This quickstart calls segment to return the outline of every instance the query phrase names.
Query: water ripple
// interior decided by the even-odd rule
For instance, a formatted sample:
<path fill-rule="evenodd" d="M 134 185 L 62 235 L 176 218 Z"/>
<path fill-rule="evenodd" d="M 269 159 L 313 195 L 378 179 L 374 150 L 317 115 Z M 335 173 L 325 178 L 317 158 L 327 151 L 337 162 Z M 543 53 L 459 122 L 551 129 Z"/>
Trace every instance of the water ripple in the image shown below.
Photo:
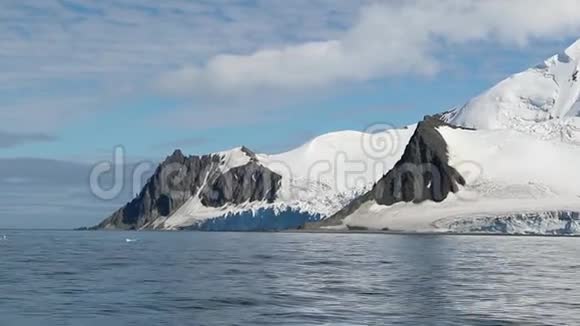
<path fill-rule="evenodd" d="M 530 325 L 580 325 L 580 284 L 577 280 L 580 267 L 579 239 L 567 238 L 383 235 L 364 234 L 206 233 L 140 233 L 138 244 L 127 245 L 124 239 L 135 238 L 135 233 L 109 232 L 5 231 L 7 239 L 0 248 L 2 264 L 0 271 L 0 307 L 1 325 L 273 325 Z"/>

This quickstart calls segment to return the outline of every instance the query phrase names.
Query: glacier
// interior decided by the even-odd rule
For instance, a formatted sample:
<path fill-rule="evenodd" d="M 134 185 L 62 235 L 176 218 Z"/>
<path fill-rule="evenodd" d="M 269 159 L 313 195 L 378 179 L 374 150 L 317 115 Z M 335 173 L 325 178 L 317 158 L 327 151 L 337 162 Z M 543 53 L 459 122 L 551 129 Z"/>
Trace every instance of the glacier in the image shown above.
<path fill-rule="evenodd" d="M 481 233 L 504 234 L 531 235 L 576 235 L 580 234 L 580 212 L 576 211 L 546 211 L 542 212 L 516 212 L 505 215 L 487 216 L 474 216 L 447 218 L 433 222 L 436 229 L 443 230 L 454 233 Z"/>
<path fill-rule="evenodd" d="M 187 226 L 177 228 L 181 230 L 208 231 L 279 231 L 291 229 L 298 229 L 307 223 L 317 222 L 321 220 L 321 215 L 298 211 L 288 208 L 282 211 L 277 210 L 273 208 L 259 208 L 256 210 L 246 210 L 228 214 L 223 216 L 201 220 L 194 224 Z"/>

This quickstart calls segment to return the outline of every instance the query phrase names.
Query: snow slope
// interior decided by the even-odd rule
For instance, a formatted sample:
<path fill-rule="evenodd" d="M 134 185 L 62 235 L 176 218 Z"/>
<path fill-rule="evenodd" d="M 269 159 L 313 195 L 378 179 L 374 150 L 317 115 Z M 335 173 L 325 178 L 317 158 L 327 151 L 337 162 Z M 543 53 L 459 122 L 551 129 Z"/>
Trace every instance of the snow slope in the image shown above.
<path fill-rule="evenodd" d="M 225 173 L 231 169 L 237 167 L 242 166 L 250 162 L 251 158 L 251 153 L 247 152 L 247 150 L 243 147 L 238 147 L 231 150 L 215 153 L 222 157 L 222 161 L 219 168 L 222 173 Z"/>
<path fill-rule="evenodd" d="M 216 208 L 204 206 L 198 195 L 192 197 L 173 214 L 167 218 L 159 219 L 147 227 L 163 229 L 177 229 L 199 224 L 218 217 L 239 215 L 249 211 L 259 215 L 266 210 L 272 210 L 275 215 L 290 211 L 294 211 L 321 218 L 331 215 L 343 207 L 359 194 L 366 191 L 393 166 L 400 157 L 405 146 L 413 132 L 415 125 L 400 129 L 394 129 L 372 134 L 353 131 L 334 132 L 320 136 L 289 152 L 273 155 L 255 154 L 258 163 L 282 176 L 282 184 L 274 203 L 250 202 L 240 205 L 228 205 Z M 221 169 L 225 170 L 245 164 L 250 159 L 239 148 L 231 151 L 222 153 L 228 163 Z"/>
<path fill-rule="evenodd" d="M 443 119 L 451 124 L 478 129 L 502 129 L 506 128 L 539 134 L 563 128 L 567 125 L 569 119 L 577 117 L 580 113 L 580 77 L 578 71 L 580 67 L 580 39 L 562 53 L 553 56 L 540 65 L 509 77 L 485 92 L 469 101 L 461 107 L 444 114 Z"/>
<path fill-rule="evenodd" d="M 467 181 L 466 186 L 461 188 L 459 192 L 450 195 L 441 203 L 427 201 L 419 204 L 409 203 L 398 203 L 391 206 L 382 206 L 373 201 L 367 202 L 351 215 L 345 218 L 340 228 L 354 226 L 380 230 L 386 228 L 397 231 L 430 232 L 436 231 L 467 232 L 554 233 L 577 232 L 580 228 L 570 226 L 579 224 L 580 198 L 580 171 L 577 163 L 580 159 L 580 146 L 558 140 L 545 140 L 536 136 L 509 129 L 493 130 L 474 130 L 456 129 L 445 126 L 437 129 L 447 143 L 449 154 L 449 165 L 455 168 Z"/>
<path fill-rule="evenodd" d="M 550 234 L 580 234 L 580 171 L 577 167 L 580 157 L 580 39 L 562 53 L 553 56 L 540 65 L 509 77 L 470 101 L 461 107 L 442 114 L 441 119 L 449 124 L 470 128 L 475 130 L 457 129 L 444 126 L 436 128 L 445 140 L 449 156 L 449 165 L 457 170 L 466 180 L 466 185 L 457 192 L 449 194 L 443 202 L 426 201 L 419 203 L 400 202 L 390 206 L 379 205 L 374 199 L 365 202 L 337 226 L 326 226 L 330 228 L 341 228 L 354 227 L 419 232 L 427 231 L 525 233 Z"/>

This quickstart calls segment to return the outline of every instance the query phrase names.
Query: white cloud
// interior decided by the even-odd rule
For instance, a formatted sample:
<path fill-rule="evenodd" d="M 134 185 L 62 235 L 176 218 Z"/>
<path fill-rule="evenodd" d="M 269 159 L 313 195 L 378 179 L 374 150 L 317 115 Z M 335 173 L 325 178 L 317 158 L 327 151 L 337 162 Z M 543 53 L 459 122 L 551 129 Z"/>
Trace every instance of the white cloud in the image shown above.
<path fill-rule="evenodd" d="M 82 0 L 3 0 L 0 12 L 0 55 L 3 59 L 0 65 L 3 74 L 9 74 L 12 82 L 34 79 L 52 80 L 60 78 L 83 78 L 108 79 L 128 78 L 134 81 L 187 62 L 202 62 L 208 57 L 224 51 L 247 51 L 262 46 L 277 46 L 289 40 L 301 41 L 333 37 L 346 26 L 351 24 L 356 10 L 361 4 L 355 1 L 340 3 L 327 0 L 295 0 L 291 3 L 260 0 L 246 4 L 242 1 L 217 0 L 213 1 L 166 0 L 106 0 L 102 1 Z"/>
<path fill-rule="evenodd" d="M 251 51 L 262 46 L 276 47 L 289 42 L 303 42 L 335 38 L 353 23 L 358 7 L 371 0 L 357 1 L 311 0 L 273 1 L 267 0 L 243 1 L 219 0 L 206 1 L 172 0 L 1 0 L 0 14 L 0 130 L 33 132 L 38 131 L 53 133 L 55 129 L 74 122 L 90 113 L 111 108 L 107 104 L 123 102 L 121 98 L 138 98 L 144 94 L 151 94 L 151 83 L 162 73 L 190 62 L 204 62 L 210 57 L 223 52 L 241 53 Z"/>
<path fill-rule="evenodd" d="M 275 89 L 305 89 L 347 81 L 363 81 L 400 74 L 432 74 L 438 71 L 439 65 L 436 54 L 437 46 L 443 44 L 464 44 L 471 41 L 483 41 L 496 42 L 509 47 L 525 46 L 531 39 L 563 38 L 580 36 L 580 1 L 574 0 L 547 1 L 543 0 L 464 0 L 420 0 L 402 2 L 386 1 L 367 6 L 362 9 L 358 21 L 340 36 L 332 40 L 300 43 L 294 45 L 259 49 L 247 54 L 217 54 L 201 65 L 189 65 L 161 76 L 160 86 L 171 91 L 205 93 L 209 91 L 227 94 Z"/>
<path fill-rule="evenodd" d="M 563 38 L 578 33 L 579 2 L 574 0 L 548 1 L 520 0 L 453 1 L 305 0 L 281 1 L 264 0 L 246 1 L 217 0 L 211 1 L 165 0 L 2 0 L 0 15 L 0 130 L 53 133 L 64 125 L 73 123 L 95 112 L 110 109 L 127 97 L 138 98 L 151 92 L 150 85 L 156 84 L 160 75 L 164 88 L 189 94 L 196 91 L 195 107 L 190 114 L 200 124 L 206 124 L 200 120 L 223 121 L 224 112 L 235 111 L 215 108 L 229 107 L 241 110 L 235 120 L 263 114 L 263 108 L 255 109 L 257 104 L 265 106 L 263 98 L 300 98 L 321 92 L 320 87 L 342 82 L 362 81 L 405 74 L 431 74 L 446 66 L 437 55 L 443 43 L 464 43 L 474 40 L 496 41 L 506 44 L 525 45 L 529 39 Z M 217 97 L 227 103 L 215 103 Z M 304 89 L 315 90 L 305 95 Z M 283 107 L 276 102 L 270 106 Z"/>

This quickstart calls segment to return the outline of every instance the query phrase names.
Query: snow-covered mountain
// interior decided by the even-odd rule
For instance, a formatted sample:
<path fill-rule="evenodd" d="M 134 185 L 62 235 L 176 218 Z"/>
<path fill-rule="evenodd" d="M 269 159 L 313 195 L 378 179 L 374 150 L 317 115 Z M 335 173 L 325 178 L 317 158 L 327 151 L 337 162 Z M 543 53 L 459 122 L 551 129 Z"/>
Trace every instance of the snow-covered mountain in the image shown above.
<path fill-rule="evenodd" d="M 553 56 L 537 66 L 516 74 L 502 81 L 495 86 L 469 101 L 463 106 L 443 114 L 443 120 L 451 124 L 478 129 L 511 129 L 538 134 L 549 138 L 560 132 L 565 133 L 567 125 L 577 125 L 576 119 L 580 114 L 580 77 L 579 73 L 580 65 L 580 39 L 562 53 Z"/>
<path fill-rule="evenodd" d="M 376 181 L 395 164 L 413 131 L 415 126 L 390 130 L 370 134 L 353 131 L 343 131 L 322 135 L 291 151 L 274 155 L 256 154 L 244 147 L 203 156 L 185 156 L 178 150 L 163 162 L 136 198 L 94 228 L 101 229 L 162 229 L 167 230 L 186 229 L 209 230 L 270 230 L 296 228 L 307 222 L 326 218 L 342 208 L 358 195 L 369 190 Z"/>
<path fill-rule="evenodd" d="M 375 134 L 346 131 L 323 135 L 291 151 L 276 155 L 256 154 L 244 147 L 203 156 L 185 156 L 178 150 L 163 162 L 138 196 L 95 228 L 230 230 L 274 230 L 300 227 L 330 229 L 363 229 L 420 232 L 478 232 L 564 234 L 580 234 L 580 182 L 580 169 L 575 167 L 580 158 L 580 39 L 563 52 L 548 59 L 542 64 L 510 77 L 461 106 L 408 127 Z"/>
<path fill-rule="evenodd" d="M 420 123 L 411 139 L 401 159 L 392 170 L 377 182 L 372 190 L 362 195 L 332 217 L 312 226 L 333 229 L 364 229 L 421 232 L 479 232 L 557 234 L 580 234 L 580 172 L 576 165 L 580 160 L 580 75 L 580 39 L 563 52 L 548 59 L 542 64 L 510 77 L 458 108 Z"/>

